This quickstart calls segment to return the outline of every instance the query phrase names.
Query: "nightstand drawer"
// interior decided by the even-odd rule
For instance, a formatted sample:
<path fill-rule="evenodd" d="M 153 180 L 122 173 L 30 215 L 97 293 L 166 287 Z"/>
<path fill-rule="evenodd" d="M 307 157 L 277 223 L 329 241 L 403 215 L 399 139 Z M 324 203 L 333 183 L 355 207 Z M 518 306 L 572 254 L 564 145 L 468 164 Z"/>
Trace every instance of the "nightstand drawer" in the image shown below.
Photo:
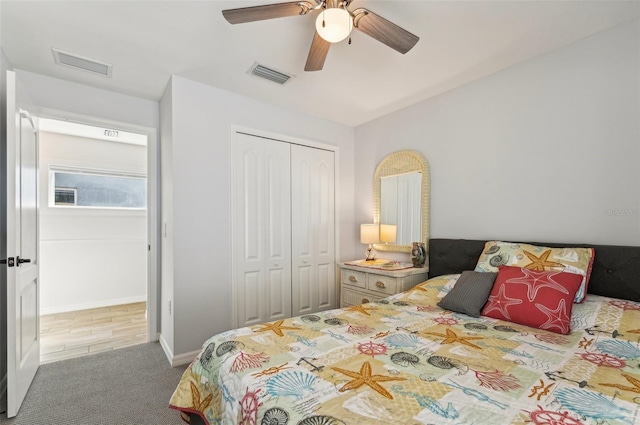
<path fill-rule="evenodd" d="M 347 285 L 361 288 L 365 289 L 367 280 L 367 274 L 363 272 L 357 271 L 352 270 L 342 269 L 341 276 L 341 281 L 343 285 Z"/>
<path fill-rule="evenodd" d="M 409 289 L 421 282 L 427 280 L 428 272 L 428 268 L 414 268 L 395 270 L 384 270 L 364 267 L 345 263 L 338 264 L 340 268 L 341 294 L 341 307 L 353 305 L 358 305 L 370 302 L 377 302 L 386 297 Z"/>
<path fill-rule="evenodd" d="M 385 293 L 390 295 L 395 294 L 399 292 L 398 285 L 398 279 L 394 277 L 383 276 L 381 275 L 369 274 L 368 279 L 368 289 Z"/>
<path fill-rule="evenodd" d="M 364 304 L 377 301 L 384 297 L 376 297 L 369 294 L 359 292 L 351 290 L 347 288 L 343 287 L 342 290 L 342 301 L 344 305 L 357 305 Z"/>

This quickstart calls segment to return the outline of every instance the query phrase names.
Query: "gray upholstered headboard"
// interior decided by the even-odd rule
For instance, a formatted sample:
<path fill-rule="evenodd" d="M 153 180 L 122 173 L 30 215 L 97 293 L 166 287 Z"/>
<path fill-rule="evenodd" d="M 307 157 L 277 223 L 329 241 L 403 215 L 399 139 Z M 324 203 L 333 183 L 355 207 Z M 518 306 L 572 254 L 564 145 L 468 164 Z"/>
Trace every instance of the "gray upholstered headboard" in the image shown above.
<path fill-rule="evenodd" d="M 590 280 L 588 286 L 589 293 L 640 302 L 640 247 L 634 246 L 621 246 L 527 242 L 532 244 L 553 247 L 593 247 L 596 251 Z M 430 239 L 429 244 L 429 277 L 433 277 L 448 274 L 457 274 L 467 270 L 473 270 L 482 251 L 486 241 L 457 239 Z"/>

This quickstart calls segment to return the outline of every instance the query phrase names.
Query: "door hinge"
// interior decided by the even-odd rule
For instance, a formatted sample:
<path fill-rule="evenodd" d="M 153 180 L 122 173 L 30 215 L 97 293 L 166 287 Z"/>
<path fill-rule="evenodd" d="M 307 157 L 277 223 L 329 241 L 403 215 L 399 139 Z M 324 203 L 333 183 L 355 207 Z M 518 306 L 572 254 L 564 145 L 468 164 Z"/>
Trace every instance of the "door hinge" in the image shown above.
<path fill-rule="evenodd" d="M 7 264 L 8 267 L 14 267 L 15 265 L 15 261 L 14 257 L 7 257 L 9 258 L 0 260 L 0 264 Z"/>

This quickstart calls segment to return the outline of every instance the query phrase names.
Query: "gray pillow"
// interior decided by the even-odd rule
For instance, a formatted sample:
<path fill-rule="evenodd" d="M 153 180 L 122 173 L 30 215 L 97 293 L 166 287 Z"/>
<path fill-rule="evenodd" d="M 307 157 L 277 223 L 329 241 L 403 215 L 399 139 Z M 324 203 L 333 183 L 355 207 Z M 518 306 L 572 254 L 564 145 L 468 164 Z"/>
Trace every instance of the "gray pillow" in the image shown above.
<path fill-rule="evenodd" d="M 450 291 L 437 305 L 445 309 L 466 314 L 472 317 L 480 317 L 480 312 L 488 299 L 498 273 L 488 272 L 464 271 L 458 279 L 455 285 Z"/>

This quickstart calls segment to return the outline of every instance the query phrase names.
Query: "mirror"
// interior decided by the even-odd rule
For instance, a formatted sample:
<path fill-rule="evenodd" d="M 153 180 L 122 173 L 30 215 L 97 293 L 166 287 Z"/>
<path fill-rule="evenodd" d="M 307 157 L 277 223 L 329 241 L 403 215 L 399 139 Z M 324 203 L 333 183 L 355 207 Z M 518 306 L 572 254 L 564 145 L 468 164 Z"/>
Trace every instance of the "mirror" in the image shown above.
<path fill-rule="evenodd" d="M 430 188 L 429 169 L 427 161 L 419 152 L 411 150 L 404 150 L 390 154 L 381 161 L 375 171 L 373 184 L 374 188 L 374 223 L 397 225 L 396 243 L 375 244 L 374 248 L 379 251 L 411 252 L 411 242 L 427 242 L 429 234 L 429 192 Z"/>

